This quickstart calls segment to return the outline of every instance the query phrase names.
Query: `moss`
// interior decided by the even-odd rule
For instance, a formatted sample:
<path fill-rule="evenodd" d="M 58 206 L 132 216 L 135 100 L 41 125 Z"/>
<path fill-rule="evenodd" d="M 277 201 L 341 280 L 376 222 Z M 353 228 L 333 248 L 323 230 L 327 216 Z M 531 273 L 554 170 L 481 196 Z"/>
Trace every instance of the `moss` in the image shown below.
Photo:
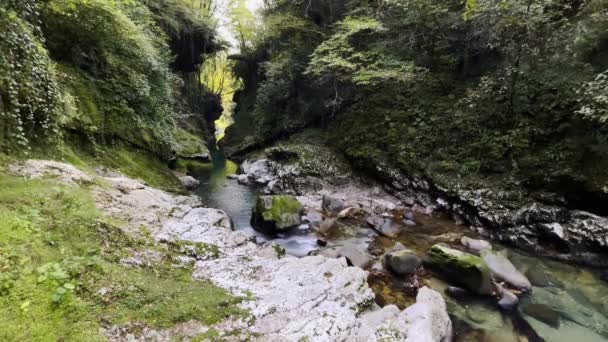
<path fill-rule="evenodd" d="M 274 226 L 270 229 L 284 229 L 292 227 L 298 224 L 303 207 L 295 197 L 287 195 L 283 195 L 279 196 L 259 196 L 254 211 L 254 219 L 262 219 L 265 224 Z M 266 201 L 270 200 L 271 204 L 269 208 L 266 207 Z"/>
<path fill-rule="evenodd" d="M 427 254 L 426 265 L 438 271 L 448 279 L 470 290 L 480 294 L 492 294 L 492 288 L 490 272 L 484 261 L 479 257 L 440 245 L 434 245 Z"/>
<path fill-rule="evenodd" d="M 185 130 L 177 127 L 174 131 L 174 148 L 176 153 L 178 157 L 194 158 L 199 157 L 206 156 L 208 157 L 210 153 L 202 137 L 198 137 L 191 133 Z"/>
<path fill-rule="evenodd" d="M 154 268 L 128 269 L 115 264 L 107 267 L 103 273 L 94 275 L 89 281 L 95 284 L 92 288 L 93 298 L 98 298 L 103 304 L 101 311 L 104 316 L 109 317 L 113 324 L 122 324 L 135 321 L 144 323 L 148 326 L 159 328 L 169 328 L 178 323 L 196 320 L 206 325 L 213 325 L 233 315 L 241 315 L 245 312 L 237 306 L 243 299 L 230 295 L 226 290 L 213 286 L 210 282 L 196 281 L 192 280 L 190 269 L 170 269 L 161 270 Z M 96 295 L 102 288 L 108 291 L 102 296 Z"/>
<path fill-rule="evenodd" d="M 205 171 L 210 171 L 213 167 L 212 163 L 197 161 L 199 160 L 187 159 L 183 159 L 179 158 L 176 163 L 175 168 L 178 171 L 186 173 L 199 173 Z"/>

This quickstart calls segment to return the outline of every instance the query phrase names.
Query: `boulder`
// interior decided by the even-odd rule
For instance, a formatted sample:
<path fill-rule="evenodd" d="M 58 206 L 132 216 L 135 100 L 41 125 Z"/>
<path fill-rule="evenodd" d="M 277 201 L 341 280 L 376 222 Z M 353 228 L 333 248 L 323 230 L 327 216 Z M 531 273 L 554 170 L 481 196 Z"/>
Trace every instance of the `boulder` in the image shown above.
<path fill-rule="evenodd" d="M 246 185 L 250 184 L 250 182 L 249 178 L 246 174 L 242 174 L 237 176 L 237 182 L 242 185 Z"/>
<path fill-rule="evenodd" d="M 426 266 L 437 271 L 449 281 L 464 287 L 469 290 L 478 294 L 485 295 L 493 294 L 493 289 L 490 272 L 487 265 L 480 257 L 453 249 L 445 245 L 439 244 L 435 244 L 428 252 L 424 262 Z"/>
<path fill-rule="evenodd" d="M 405 322 L 409 322 L 409 326 L 407 329 L 407 342 L 447 341 L 451 341 L 452 337 L 452 325 L 447 310 L 445 301 L 439 293 L 426 287 L 422 287 L 418 292 L 416 299 L 416 304 L 409 307 L 403 312 Z"/>
<path fill-rule="evenodd" d="M 545 272 L 541 269 L 533 268 L 529 268 L 525 273 L 525 275 L 529 280 L 533 286 L 540 287 L 546 287 L 551 285 L 551 282 L 549 278 Z"/>
<path fill-rule="evenodd" d="M 261 160 L 249 161 L 245 161 L 241 166 L 244 172 L 248 177 L 251 180 L 259 184 L 267 184 L 275 178 L 271 173 L 269 169 L 268 161 L 265 159 L 259 159 Z"/>
<path fill-rule="evenodd" d="M 532 285 L 526 276 L 524 275 L 501 253 L 494 252 L 490 250 L 483 250 L 481 253 L 483 259 L 487 265 L 493 277 L 499 281 L 503 281 L 516 288 L 522 291 L 528 292 L 532 290 Z"/>
<path fill-rule="evenodd" d="M 542 304 L 531 304 L 523 307 L 523 312 L 528 315 L 557 329 L 559 328 L 560 324 L 560 314 L 552 309 L 546 305 Z"/>
<path fill-rule="evenodd" d="M 324 194 L 322 198 L 322 210 L 331 216 L 336 216 L 344 209 L 345 205 L 343 200 L 336 198 L 334 198 L 328 195 Z"/>
<path fill-rule="evenodd" d="M 366 252 L 364 247 L 356 245 L 351 243 L 348 243 L 342 246 L 338 246 L 322 250 L 319 254 L 329 258 L 338 258 L 345 257 L 349 266 L 353 266 L 361 268 L 366 268 L 370 266 L 372 262 L 371 258 L 369 256 Z"/>
<path fill-rule="evenodd" d="M 403 250 L 394 251 L 387 253 L 384 258 L 385 264 L 388 269 L 396 274 L 401 275 L 414 273 L 421 265 L 421 261 L 418 257 L 413 251 L 406 249 L 401 249 Z"/>
<path fill-rule="evenodd" d="M 299 203 L 295 197 L 285 195 L 281 196 L 277 195 L 275 196 L 258 196 L 256 203 L 253 209 L 251 223 L 256 230 L 269 233 L 274 233 L 286 230 L 293 227 L 299 226 L 302 222 L 301 218 L 303 211 L 303 206 Z"/>
<path fill-rule="evenodd" d="M 483 240 L 473 239 L 466 236 L 461 237 L 461 244 L 464 246 L 468 249 L 478 254 L 483 250 L 489 249 L 490 251 L 492 248 L 492 246 L 490 242 Z"/>
<path fill-rule="evenodd" d="M 185 189 L 193 189 L 197 187 L 200 183 L 198 180 L 193 177 L 189 176 L 182 176 L 184 177 L 180 177 L 179 179 L 182 185 Z"/>

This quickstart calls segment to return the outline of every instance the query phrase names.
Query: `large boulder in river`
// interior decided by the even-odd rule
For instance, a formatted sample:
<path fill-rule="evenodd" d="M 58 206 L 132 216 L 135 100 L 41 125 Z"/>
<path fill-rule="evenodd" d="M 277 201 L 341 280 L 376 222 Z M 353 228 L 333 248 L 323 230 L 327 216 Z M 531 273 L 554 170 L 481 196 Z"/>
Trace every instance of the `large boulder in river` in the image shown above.
<path fill-rule="evenodd" d="M 437 271 L 441 274 L 449 281 L 464 287 L 473 292 L 484 295 L 492 294 L 493 290 L 492 282 L 490 272 L 485 262 L 480 257 L 454 249 L 442 244 L 435 244 L 428 252 L 424 261 L 426 266 Z"/>
<path fill-rule="evenodd" d="M 326 194 L 325 193 L 322 197 L 322 210 L 331 216 L 336 216 L 343 210 L 345 206 L 344 201 L 338 198 L 335 198 L 330 196 Z"/>
<path fill-rule="evenodd" d="M 384 256 L 384 261 L 385 265 L 388 269 L 396 274 L 401 275 L 414 273 L 421 265 L 421 261 L 418 257 L 413 251 L 406 249 L 401 249 L 403 250 L 392 251 L 388 253 Z"/>
<path fill-rule="evenodd" d="M 526 276 L 519 271 L 517 269 L 503 254 L 489 250 L 483 250 L 481 253 L 483 259 L 490 270 L 491 273 L 494 278 L 499 281 L 503 281 L 512 286 L 520 290 L 527 292 L 531 291 L 532 285 Z"/>
<path fill-rule="evenodd" d="M 257 230 L 269 233 L 274 233 L 286 230 L 293 227 L 298 226 L 302 223 L 301 219 L 303 212 L 303 207 L 295 197 L 283 195 L 281 196 L 277 195 L 275 196 L 259 196 L 253 209 L 251 224 Z"/>

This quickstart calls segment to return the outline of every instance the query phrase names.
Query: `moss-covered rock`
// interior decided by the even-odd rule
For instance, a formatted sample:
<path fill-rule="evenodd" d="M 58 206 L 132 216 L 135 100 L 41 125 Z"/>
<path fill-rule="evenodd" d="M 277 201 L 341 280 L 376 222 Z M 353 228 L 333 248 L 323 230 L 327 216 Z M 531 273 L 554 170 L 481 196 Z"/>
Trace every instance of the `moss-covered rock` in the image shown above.
<path fill-rule="evenodd" d="M 301 218 L 303 211 L 303 207 L 294 196 L 259 196 L 254 207 L 251 222 L 254 228 L 263 232 L 274 233 L 278 231 L 282 231 L 301 224 Z"/>
<path fill-rule="evenodd" d="M 427 252 L 427 257 L 424 261 L 426 266 L 435 270 L 445 277 L 447 280 L 464 287 L 476 293 L 484 295 L 489 294 L 493 292 L 490 272 L 483 259 L 474 255 L 459 251 L 440 244 L 436 244 Z"/>

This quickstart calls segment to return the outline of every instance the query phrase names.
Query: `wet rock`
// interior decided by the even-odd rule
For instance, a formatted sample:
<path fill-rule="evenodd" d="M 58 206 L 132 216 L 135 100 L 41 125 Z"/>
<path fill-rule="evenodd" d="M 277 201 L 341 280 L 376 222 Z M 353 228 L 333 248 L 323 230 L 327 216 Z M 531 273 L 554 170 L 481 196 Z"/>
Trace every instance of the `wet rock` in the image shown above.
<path fill-rule="evenodd" d="M 318 231 L 321 235 L 325 236 L 330 233 L 330 231 L 334 229 L 337 225 L 337 220 L 334 218 L 330 218 L 323 220 L 318 226 Z"/>
<path fill-rule="evenodd" d="M 317 245 L 323 247 L 327 246 L 327 241 L 323 239 L 317 239 Z"/>
<path fill-rule="evenodd" d="M 343 200 L 336 198 L 330 196 L 326 194 L 324 194 L 322 198 L 322 208 L 324 212 L 331 216 L 336 216 L 343 210 L 345 205 Z"/>
<path fill-rule="evenodd" d="M 238 178 L 238 175 L 236 174 L 230 174 L 226 176 L 227 179 L 231 179 L 234 180 Z"/>
<path fill-rule="evenodd" d="M 246 185 L 250 184 L 250 182 L 249 177 L 245 174 L 241 174 L 243 175 L 238 175 L 237 180 L 238 183 L 242 185 Z"/>
<path fill-rule="evenodd" d="M 596 331 L 598 334 L 608 335 L 608 318 L 602 312 L 598 311 L 595 307 L 582 304 L 568 292 L 563 290 L 547 287 L 549 288 L 534 288 L 534 295 L 530 296 L 529 300 L 531 304 L 543 304 L 555 311 L 562 317 L 583 326 Z"/>
<path fill-rule="evenodd" d="M 397 226 L 391 218 L 387 218 L 379 216 L 372 216 L 368 218 L 367 217 L 366 221 L 368 225 L 382 235 L 388 237 L 393 238 L 397 237 L 401 233 L 401 229 Z"/>
<path fill-rule="evenodd" d="M 549 278 L 546 274 L 542 269 L 532 268 L 531 268 L 525 272 L 525 275 L 529 280 L 532 285 L 538 287 L 546 287 L 551 285 L 551 282 Z"/>
<path fill-rule="evenodd" d="M 498 302 L 498 306 L 503 310 L 507 311 L 511 311 L 515 309 L 518 305 L 519 301 L 518 297 L 510 291 L 506 289 L 500 284 L 495 284 L 495 287 L 500 298 Z"/>
<path fill-rule="evenodd" d="M 416 222 L 415 222 L 412 220 L 407 219 L 409 220 L 404 220 L 403 223 L 408 226 L 416 226 Z"/>
<path fill-rule="evenodd" d="M 193 189 L 197 187 L 200 183 L 198 180 L 193 177 L 189 176 L 182 176 L 184 177 L 180 177 L 179 180 L 184 188 L 187 189 Z"/>
<path fill-rule="evenodd" d="M 349 262 L 349 264 L 354 266 L 359 267 L 364 269 L 371 265 L 372 260 L 367 254 L 364 249 L 352 244 L 348 244 L 343 246 L 339 249 L 339 255 L 346 258 Z"/>
<path fill-rule="evenodd" d="M 466 297 L 471 295 L 471 293 L 465 289 L 460 287 L 452 286 L 448 286 L 445 291 L 450 297 L 455 298 L 461 298 Z"/>
<path fill-rule="evenodd" d="M 338 213 L 337 217 L 341 219 L 350 218 L 358 218 L 362 217 L 365 213 L 366 212 L 362 209 L 354 207 L 349 207 L 345 209 L 344 209 Z"/>
<path fill-rule="evenodd" d="M 483 250 L 481 253 L 482 257 L 494 278 L 499 281 L 503 281 L 520 290 L 527 292 L 531 291 L 532 286 L 529 280 L 520 272 L 516 268 L 503 254 L 489 250 Z"/>
<path fill-rule="evenodd" d="M 523 308 L 523 312 L 528 315 L 557 329 L 560 327 L 560 314 L 552 309 L 546 305 L 542 304 L 531 304 L 527 305 Z"/>
<path fill-rule="evenodd" d="M 490 271 L 483 259 L 474 255 L 450 248 L 446 245 L 436 244 L 429 250 L 425 259 L 424 264 L 442 274 L 447 280 L 463 287 L 478 294 L 487 295 L 493 293 Z"/>
<path fill-rule="evenodd" d="M 371 258 L 369 256 L 365 251 L 364 247 L 349 243 L 342 246 L 338 246 L 330 248 L 324 249 L 319 254 L 330 258 L 339 258 L 343 257 L 347 259 L 348 266 L 353 266 L 361 268 L 366 268 L 370 266 L 372 262 Z"/>
<path fill-rule="evenodd" d="M 385 264 L 388 269 L 396 274 L 401 275 L 414 273 L 421 265 L 421 261 L 418 257 L 413 251 L 406 249 L 395 251 L 390 252 L 385 255 Z"/>
<path fill-rule="evenodd" d="M 258 196 L 256 203 L 253 209 L 251 223 L 254 228 L 263 232 L 274 233 L 286 230 L 290 228 L 298 226 L 302 223 L 301 218 L 303 210 L 302 206 L 295 197 L 286 195 L 280 196 Z"/>
<path fill-rule="evenodd" d="M 409 211 L 403 214 L 404 219 L 414 221 L 414 216 L 413 212 Z"/>
<path fill-rule="evenodd" d="M 461 239 L 461 244 L 470 250 L 478 254 L 483 250 L 487 250 L 485 249 L 491 250 L 492 246 L 490 242 L 483 240 L 474 239 L 464 236 Z"/>

